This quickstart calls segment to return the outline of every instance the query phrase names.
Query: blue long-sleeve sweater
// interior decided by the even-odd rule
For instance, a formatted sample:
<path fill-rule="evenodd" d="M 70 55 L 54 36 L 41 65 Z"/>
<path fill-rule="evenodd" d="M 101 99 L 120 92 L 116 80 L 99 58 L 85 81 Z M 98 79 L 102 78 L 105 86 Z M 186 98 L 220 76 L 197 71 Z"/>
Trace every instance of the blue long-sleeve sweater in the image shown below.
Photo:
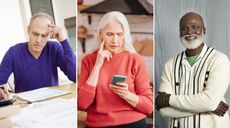
<path fill-rule="evenodd" d="M 70 47 L 68 39 L 67 39 L 59 43 L 52 41 L 48 41 L 38 59 L 34 58 L 28 49 L 28 42 L 22 43 L 17 44 L 9 48 L 4 57 L 1 63 L 0 68 L 0 85 L 7 83 L 9 77 L 12 72 L 14 74 L 15 92 L 21 92 L 35 89 L 43 87 L 50 86 L 58 85 L 58 76 L 57 67 L 59 67 L 67 76 L 71 81 L 76 82 L 76 57 L 71 47 Z"/>

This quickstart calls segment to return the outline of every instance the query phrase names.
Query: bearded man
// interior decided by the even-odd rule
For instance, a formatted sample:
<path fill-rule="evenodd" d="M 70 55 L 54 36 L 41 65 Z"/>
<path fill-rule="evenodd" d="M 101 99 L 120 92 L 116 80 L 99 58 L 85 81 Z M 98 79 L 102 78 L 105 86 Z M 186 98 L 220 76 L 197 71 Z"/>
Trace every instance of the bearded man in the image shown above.
<path fill-rule="evenodd" d="M 229 116 L 227 110 L 228 112 L 228 105 L 225 100 L 224 96 L 228 88 L 230 77 L 230 66 L 228 57 L 222 53 L 218 51 L 213 48 L 207 46 L 204 41 L 204 37 L 206 30 L 204 26 L 203 18 L 198 14 L 193 12 L 189 12 L 184 15 L 180 20 L 180 38 L 182 45 L 187 49 L 175 57 L 169 60 L 165 65 L 164 71 L 161 78 L 161 81 L 156 102 L 157 108 L 162 116 L 169 118 L 169 128 L 230 128 Z"/>

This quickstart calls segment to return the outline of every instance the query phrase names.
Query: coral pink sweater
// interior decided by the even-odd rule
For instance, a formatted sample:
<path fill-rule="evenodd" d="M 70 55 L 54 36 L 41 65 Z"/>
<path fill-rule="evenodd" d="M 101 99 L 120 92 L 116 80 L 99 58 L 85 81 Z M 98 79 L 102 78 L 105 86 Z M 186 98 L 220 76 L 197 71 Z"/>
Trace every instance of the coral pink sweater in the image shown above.
<path fill-rule="evenodd" d="M 98 82 L 96 87 L 87 84 L 86 82 L 95 63 L 97 55 L 97 52 L 86 56 L 82 59 L 81 66 L 81 72 L 80 79 L 78 85 L 78 105 L 79 107 L 87 110 L 87 115 L 86 124 L 91 127 L 98 127 L 113 126 L 135 122 L 146 117 L 146 115 L 151 114 L 153 110 L 153 92 L 151 87 L 149 83 L 149 76 L 146 67 L 145 62 L 142 57 L 135 53 L 130 53 L 126 51 L 117 54 L 113 54 L 110 61 L 105 60 L 103 65 L 100 71 L 99 78 Z M 127 77 L 125 81 L 129 86 L 129 91 L 136 94 L 139 98 L 139 102 L 136 107 L 133 107 L 127 102 L 116 94 L 108 87 L 111 82 L 114 74 L 124 75 Z"/>

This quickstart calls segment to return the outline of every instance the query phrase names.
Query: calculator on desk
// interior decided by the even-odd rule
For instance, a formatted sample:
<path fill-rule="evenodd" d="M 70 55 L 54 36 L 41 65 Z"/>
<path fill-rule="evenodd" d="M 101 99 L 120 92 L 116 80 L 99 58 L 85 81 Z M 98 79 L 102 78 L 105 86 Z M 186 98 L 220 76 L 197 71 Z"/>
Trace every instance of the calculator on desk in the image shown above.
<path fill-rule="evenodd" d="M 14 97 L 12 98 L 0 100 L 0 107 L 9 105 L 13 104 L 16 100 L 16 98 Z"/>

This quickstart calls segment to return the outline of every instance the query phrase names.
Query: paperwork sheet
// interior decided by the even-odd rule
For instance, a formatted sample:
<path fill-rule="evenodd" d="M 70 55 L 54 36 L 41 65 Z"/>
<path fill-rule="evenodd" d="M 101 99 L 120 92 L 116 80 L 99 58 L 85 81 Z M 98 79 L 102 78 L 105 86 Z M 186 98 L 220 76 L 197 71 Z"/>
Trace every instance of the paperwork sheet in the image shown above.
<path fill-rule="evenodd" d="M 70 93 L 71 92 L 69 92 L 58 90 L 53 89 L 45 87 L 43 88 L 41 88 L 29 91 L 16 94 L 16 96 L 24 100 L 26 100 L 30 102 L 40 101 L 43 100 L 54 97 Z"/>
<path fill-rule="evenodd" d="M 68 100 L 59 98 L 50 101 L 42 102 L 37 102 L 32 104 L 27 107 L 22 109 L 20 114 L 15 116 L 11 117 L 11 121 L 19 128 L 76 128 L 76 119 L 77 121 L 76 112 L 77 109 L 76 104 L 76 99 L 72 99 Z"/>

